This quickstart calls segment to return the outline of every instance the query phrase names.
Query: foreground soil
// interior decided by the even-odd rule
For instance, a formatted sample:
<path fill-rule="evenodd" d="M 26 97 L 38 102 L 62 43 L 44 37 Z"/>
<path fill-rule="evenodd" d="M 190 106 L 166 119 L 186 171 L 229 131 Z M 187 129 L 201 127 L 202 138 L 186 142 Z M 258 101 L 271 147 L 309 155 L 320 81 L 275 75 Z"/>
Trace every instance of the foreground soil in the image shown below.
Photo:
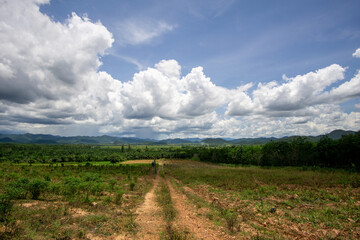
<path fill-rule="evenodd" d="M 147 239 L 151 240 L 155 239 L 159 239 L 159 233 L 164 232 L 165 230 L 165 223 L 162 219 L 161 214 L 161 209 L 158 205 L 156 201 L 155 190 L 158 186 L 161 178 L 157 175 L 155 178 L 153 186 L 151 190 L 145 195 L 145 199 L 143 203 L 136 211 L 135 215 L 137 215 L 135 222 L 137 226 L 136 239 Z"/>

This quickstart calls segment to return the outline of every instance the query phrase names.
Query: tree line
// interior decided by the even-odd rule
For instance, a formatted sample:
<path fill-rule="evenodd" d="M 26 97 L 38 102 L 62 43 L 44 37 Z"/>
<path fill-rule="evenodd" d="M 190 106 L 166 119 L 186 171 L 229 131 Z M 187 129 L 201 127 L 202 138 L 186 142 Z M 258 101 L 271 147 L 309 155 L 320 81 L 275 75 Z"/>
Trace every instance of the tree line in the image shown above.
<path fill-rule="evenodd" d="M 232 164 L 254 165 L 263 166 L 312 166 L 334 168 L 343 168 L 360 170 L 360 132 L 343 136 L 338 140 L 334 140 L 326 136 L 321 138 L 319 142 L 311 142 L 302 137 L 295 138 L 291 141 L 272 141 L 261 146 L 232 146 L 217 148 L 204 148 L 198 152 L 198 156 L 201 161 Z"/>
<path fill-rule="evenodd" d="M 233 164 L 265 166 L 311 166 L 335 168 L 350 168 L 360 171 L 360 132 L 344 136 L 338 140 L 333 140 L 325 136 L 319 142 L 311 142 L 302 137 L 295 138 L 290 141 L 272 141 L 263 145 L 221 146 L 147 146 L 126 145 L 120 146 L 76 145 L 52 145 L 30 144 L 0 144 L 0 161 L 9 161 L 15 163 L 49 163 L 76 162 L 109 161 L 113 163 L 133 159 L 155 159 L 162 158 L 193 159 L 207 162 Z"/>

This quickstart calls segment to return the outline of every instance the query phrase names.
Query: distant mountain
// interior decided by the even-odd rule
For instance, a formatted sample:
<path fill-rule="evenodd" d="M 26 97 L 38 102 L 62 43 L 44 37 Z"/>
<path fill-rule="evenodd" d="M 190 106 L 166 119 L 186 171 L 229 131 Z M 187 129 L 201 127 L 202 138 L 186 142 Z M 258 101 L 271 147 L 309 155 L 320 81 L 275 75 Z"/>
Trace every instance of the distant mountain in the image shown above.
<path fill-rule="evenodd" d="M 271 141 L 291 141 L 300 136 L 288 136 L 280 138 L 241 138 L 237 139 L 209 138 L 204 139 L 196 138 L 189 138 L 179 139 L 181 138 L 159 140 L 124 137 L 116 137 L 104 135 L 102 136 L 83 136 L 65 137 L 46 134 L 33 134 L 27 133 L 25 134 L 0 134 L 0 143 L 22 143 L 45 144 L 97 144 L 112 145 L 133 144 L 156 145 L 162 145 L 175 144 L 179 145 L 186 144 L 196 144 L 219 145 L 243 145 L 264 144 Z M 327 134 L 316 136 L 301 136 L 310 141 L 314 142 L 318 141 L 325 136 L 335 140 L 340 139 L 343 135 L 354 134 L 354 131 L 335 130 Z"/>
<path fill-rule="evenodd" d="M 276 138 L 239 138 L 241 139 L 236 139 L 231 141 L 231 143 L 241 145 L 251 145 L 260 144 L 264 144 L 271 141 L 272 140 L 276 140 Z"/>
<path fill-rule="evenodd" d="M 207 138 L 203 140 L 202 139 L 201 143 L 212 145 L 218 145 L 231 144 L 231 142 L 229 142 L 221 138 Z"/>
<path fill-rule="evenodd" d="M 2 137 L 1 139 L 0 137 L 0 142 L 9 143 L 14 142 L 11 138 L 7 137 Z"/>
<path fill-rule="evenodd" d="M 65 137 L 49 135 L 41 134 L 30 134 L 29 133 L 25 134 L 18 135 L 12 134 L 0 134 L 0 142 L 7 142 L 24 143 L 47 144 L 114 144 L 115 141 L 119 140 L 118 138 L 109 136 L 99 136 L 93 137 L 87 136 Z"/>
<path fill-rule="evenodd" d="M 156 143 L 159 144 L 188 144 L 192 143 L 191 141 L 184 139 L 177 138 L 173 139 L 168 139 L 162 140 Z"/>
<path fill-rule="evenodd" d="M 343 136 L 346 135 L 353 134 L 356 132 L 352 131 L 336 130 L 333 131 L 328 134 L 325 135 L 334 140 L 338 140 L 339 139 Z"/>
<path fill-rule="evenodd" d="M 194 143 L 198 143 L 202 141 L 204 139 L 198 138 L 185 138 L 183 139 L 191 142 Z"/>

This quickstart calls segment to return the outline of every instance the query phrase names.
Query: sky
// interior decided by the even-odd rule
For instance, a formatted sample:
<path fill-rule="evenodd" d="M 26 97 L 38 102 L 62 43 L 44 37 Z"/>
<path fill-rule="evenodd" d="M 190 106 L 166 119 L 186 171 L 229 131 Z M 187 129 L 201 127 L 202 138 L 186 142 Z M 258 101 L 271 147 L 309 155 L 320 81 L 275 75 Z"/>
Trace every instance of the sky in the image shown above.
<path fill-rule="evenodd" d="M 0 0 L 0 133 L 37 133 L 67 136 L 83 135 L 90 136 L 106 135 L 157 139 L 207 137 L 239 138 L 248 137 L 279 137 L 293 135 L 319 135 L 338 129 L 359 131 L 360 125 L 360 0 L 307 0 L 301 1 L 269 0 L 184 0 L 180 1 L 168 0 L 102 0 Z"/>

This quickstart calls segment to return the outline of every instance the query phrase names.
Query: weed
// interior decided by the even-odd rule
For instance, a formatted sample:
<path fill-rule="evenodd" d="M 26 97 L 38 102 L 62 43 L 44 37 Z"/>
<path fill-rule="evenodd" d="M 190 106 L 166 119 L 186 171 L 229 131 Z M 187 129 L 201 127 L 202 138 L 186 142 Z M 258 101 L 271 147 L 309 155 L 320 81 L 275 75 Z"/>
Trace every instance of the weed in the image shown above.
<path fill-rule="evenodd" d="M 12 206 L 13 208 L 13 203 L 10 198 L 10 197 L 4 194 L 0 194 L 0 222 L 5 224 L 9 222 L 11 214 Z"/>
<path fill-rule="evenodd" d="M 135 182 L 131 182 L 129 186 L 130 187 L 130 191 L 134 191 L 135 186 Z"/>
<path fill-rule="evenodd" d="M 112 190 L 114 190 L 114 187 L 117 182 L 117 180 L 113 178 L 108 181 L 109 185 L 109 189 Z"/>
<path fill-rule="evenodd" d="M 28 191 L 28 186 L 30 182 L 28 178 L 21 178 L 13 182 L 8 183 L 5 187 L 5 192 L 9 197 L 11 199 L 26 199 L 26 198 Z"/>
<path fill-rule="evenodd" d="M 157 200 L 159 204 L 163 209 L 163 211 L 164 219 L 168 222 L 170 222 L 174 220 L 176 215 L 176 212 L 172 203 L 170 192 L 169 188 L 167 184 L 162 184 L 157 192 Z"/>
<path fill-rule="evenodd" d="M 32 195 L 32 199 L 37 200 L 39 197 L 42 191 L 43 191 L 47 188 L 48 184 L 48 182 L 40 179 L 35 179 L 28 185 L 29 191 Z"/>
<path fill-rule="evenodd" d="M 127 228 L 129 232 L 131 232 L 135 234 L 137 229 L 137 224 L 135 222 L 134 218 L 131 216 L 129 219 L 127 225 L 126 223 L 126 228 Z"/>
<path fill-rule="evenodd" d="M 225 218 L 227 226 L 228 229 L 232 232 L 234 231 L 238 221 L 237 212 L 229 211 L 227 211 L 224 218 Z"/>
<path fill-rule="evenodd" d="M 166 230 L 166 232 L 164 238 L 166 240 L 184 240 L 188 239 L 187 235 L 183 232 L 181 232 L 176 229 L 174 229 L 172 225 L 167 225 Z"/>
<path fill-rule="evenodd" d="M 122 196 L 123 198 L 124 191 L 120 190 L 117 192 L 116 193 L 114 201 L 117 205 L 121 205 L 122 201 Z"/>

